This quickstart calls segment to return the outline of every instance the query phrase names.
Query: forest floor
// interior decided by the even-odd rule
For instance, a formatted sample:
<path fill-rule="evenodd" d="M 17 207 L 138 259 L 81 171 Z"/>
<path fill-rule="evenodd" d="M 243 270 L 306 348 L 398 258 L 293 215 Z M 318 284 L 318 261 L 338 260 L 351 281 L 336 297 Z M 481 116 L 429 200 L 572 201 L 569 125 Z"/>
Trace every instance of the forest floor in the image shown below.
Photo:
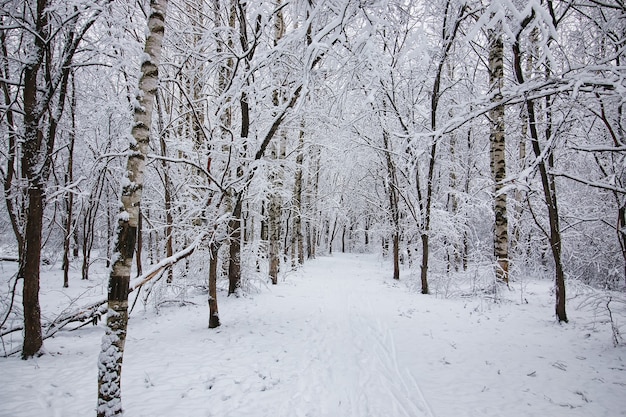
<path fill-rule="evenodd" d="M 583 303 L 570 299 L 568 325 L 555 323 L 550 281 L 532 280 L 506 291 L 497 304 L 487 296 L 445 298 L 419 295 L 404 282 L 389 278 L 389 266 L 374 255 L 340 254 L 311 261 L 297 271 L 286 274 L 278 285 L 263 288 L 258 293 L 238 298 L 220 297 L 221 327 L 209 331 L 206 295 L 198 290 L 188 292 L 184 306 L 177 303 L 136 308 L 131 315 L 123 369 L 123 404 L 128 416 L 302 417 L 306 416 L 357 417 L 407 417 L 552 416 L 609 417 L 626 416 L 626 347 L 612 345 L 611 327 Z M 66 417 L 95 415 L 97 359 L 104 328 L 102 324 L 60 333 L 45 341 L 46 355 L 25 362 L 15 356 L 0 359 L 0 417 L 62 416 Z M 81 304 L 106 294 L 104 272 L 88 281 L 72 281 L 70 289 L 60 289 L 61 274 L 50 270 L 41 282 L 44 316 L 82 293 Z"/>

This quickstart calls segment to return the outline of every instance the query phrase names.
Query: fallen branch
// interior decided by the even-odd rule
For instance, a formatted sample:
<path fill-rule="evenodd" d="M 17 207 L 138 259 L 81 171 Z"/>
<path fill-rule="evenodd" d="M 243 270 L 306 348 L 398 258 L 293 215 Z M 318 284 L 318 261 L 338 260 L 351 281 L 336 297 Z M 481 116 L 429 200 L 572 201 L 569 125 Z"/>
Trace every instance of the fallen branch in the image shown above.
<path fill-rule="evenodd" d="M 79 326 L 76 329 L 84 326 L 90 323 L 96 325 L 100 319 L 108 310 L 107 302 L 107 298 L 104 298 L 67 313 L 62 314 L 57 317 L 51 322 L 42 326 L 45 330 L 43 336 L 44 340 L 51 337 L 58 332 L 71 323 L 78 322 L 84 323 Z M 165 269 L 171 267 L 181 260 L 191 255 L 202 242 L 208 234 L 208 232 L 202 232 L 191 245 L 171 256 L 162 260 L 156 264 L 147 272 L 134 279 L 131 283 L 129 289 L 129 293 L 140 288 L 151 280 Z M 22 329 L 22 326 L 17 326 L 2 332 L 2 336 Z M 5 357 L 18 353 L 21 349 L 17 349 L 5 354 Z"/>

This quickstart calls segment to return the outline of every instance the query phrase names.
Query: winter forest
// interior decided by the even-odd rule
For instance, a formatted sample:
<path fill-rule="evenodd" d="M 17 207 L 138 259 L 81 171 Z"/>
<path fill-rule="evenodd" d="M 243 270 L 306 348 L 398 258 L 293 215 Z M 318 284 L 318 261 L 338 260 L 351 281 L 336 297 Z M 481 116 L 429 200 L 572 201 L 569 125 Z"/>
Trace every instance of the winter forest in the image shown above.
<path fill-rule="evenodd" d="M 558 410 L 580 411 L 584 416 L 622 414 L 626 404 L 618 391 L 624 388 L 623 336 L 626 313 L 626 45 L 626 3 L 621 0 L 0 0 L 0 164 L 5 202 L 0 212 L 1 342 L 0 416 L 42 415 L 8 408 L 20 399 L 6 392 L 35 361 L 59 361 L 65 350 L 80 347 L 90 368 L 87 412 L 101 417 L 123 414 L 121 397 L 133 375 L 125 354 L 145 330 L 134 331 L 134 314 L 147 330 L 169 314 L 182 324 L 199 316 L 197 349 L 211 369 L 213 344 L 225 337 L 245 337 L 246 312 L 268 321 L 277 302 L 294 310 L 313 298 L 319 310 L 336 298 L 338 322 L 318 329 L 352 334 L 341 343 L 379 346 L 376 354 L 363 348 L 394 382 L 385 393 L 354 394 L 349 413 L 328 399 L 301 411 L 295 401 L 272 415 L 381 415 L 414 416 L 452 415 L 429 406 L 415 375 L 405 376 L 401 359 L 423 330 L 402 346 L 399 339 L 423 324 L 418 308 L 456 308 L 488 315 L 497 321 L 498 314 L 525 315 L 542 323 L 542 340 L 589 333 L 596 344 L 578 358 L 603 352 L 614 380 L 601 398 L 593 399 L 594 388 L 571 390 L 573 399 L 549 402 Z M 365 365 L 347 354 L 329 354 L 318 353 L 346 372 L 338 382 L 350 386 L 349 375 Z M 364 285 L 347 266 L 357 267 L 378 290 L 371 290 L 371 310 L 346 323 L 364 303 Z M 144 356 L 142 364 L 163 361 L 186 335 L 172 333 L 158 354 Z M 413 327 L 387 329 L 383 316 L 386 307 L 414 320 Z M 547 367 L 562 373 L 561 384 L 574 379 L 565 363 L 555 359 Z M 263 375 L 263 390 L 289 385 L 288 379 Z M 167 412 L 152 405 L 144 415 L 195 415 L 175 409 Z M 255 407 L 248 412 L 224 411 L 206 415 L 271 415 Z M 145 387 L 158 387 L 145 369 L 136 370 Z M 481 413 L 466 410 L 455 415 L 501 415 L 502 408 Z M 550 408 L 539 410 L 510 415 L 558 415 Z M 393 413 L 382 406 L 390 392 L 397 403 Z M 311 333 L 305 345 L 328 343 Z M 469 333 L 451 345 L 474 341 Z M 284 339 L 289 340 L 295 328 L 286 325 Z M 328 378 L 326 368 L 308 367 Z M 310 375 L 309 386 L 325 386 Z M 59 415 L 82 415 L 68 408 Z M 523 370 L 526 380 L 539 371 Z M 568 343 L 552 349 L 567 352 Z M 293 319 L 288 312 L 276 322 Z M 207 390 L 219 390 L 214 379 Z M 230 400 L 244 396 L 218 394 Z"/>

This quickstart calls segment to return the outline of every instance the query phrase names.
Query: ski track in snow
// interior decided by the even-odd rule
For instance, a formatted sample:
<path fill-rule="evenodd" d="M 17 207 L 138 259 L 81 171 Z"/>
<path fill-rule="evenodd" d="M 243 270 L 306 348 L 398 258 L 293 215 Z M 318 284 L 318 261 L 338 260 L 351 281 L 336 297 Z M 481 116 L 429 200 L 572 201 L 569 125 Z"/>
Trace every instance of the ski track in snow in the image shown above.
<path fill-rule="evenodd" d="M 546 282 L 527 285 L 529 304 L 509 302 L 495 305 L 480 299 L 448 300 L 416 294 L 388 277 L 389 266 L 374 255 L 337 255 L 316 259 L 257 295 L 240 298 L 219 297 L 222 327 L 209 331 L 205 293 L 187 296 L 197 304 L 184 307 L 163 307 L 157 315 L 151 306 L 144 311 L 139 307 L 131 314 L 122 378 L 125 416 L 270 417 L 454 417 L 525 416 L 606 417 L 626 416 L 624 347 L 613 348 L 605 327 L 590 324 L 589 314 L 569 308 L 571 323 L 560 327 L 551 320 L 552 302 Z M 0 417 L 78 416 L 95 415 L 97 360 L 103 324 L 73 332 L 63 332 L 44 342 L 49 354 L 26 362 L 15 357 L 0 360 Z M 57 285 L 61 280 L 56 275 L 41 281 L 44 311 L 67 301 Z M 93 296 L 101 295 L 105 284 L 91 283 Z M 88 284 L 75 280 L 75 286 Z"/>

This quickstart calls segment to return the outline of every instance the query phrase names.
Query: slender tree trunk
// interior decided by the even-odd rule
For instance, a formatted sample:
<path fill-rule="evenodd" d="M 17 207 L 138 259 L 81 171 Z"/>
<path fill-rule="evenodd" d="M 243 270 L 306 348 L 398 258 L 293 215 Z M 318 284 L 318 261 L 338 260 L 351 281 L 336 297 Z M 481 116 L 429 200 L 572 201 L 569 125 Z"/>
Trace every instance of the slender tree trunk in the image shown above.
<path fill-rule="evenodd" d="M 141 276 L 143 272 L 142 269 L 142 258 L 143 236 L 143 214 L 141 210 L 141 204 L 139 207 L 138 216 L 137 239 L 136 252 L 135 256 L 136 264 L 136 275 L 137 277 Z M 172 270 L 171 266 L 168 271 Z"/>
<path fill-rule="evenodd" d="M 387 184 L 389 201 L 389 207 L 391 214 L 391 221 L 393 229 L 392 235 L 393 267 L 393 279 L 399 280 L 399 230 L 400 226 L 399 221 L 399 206 L 398 185 L 396 167 L 392 158 L 392 150 L 389 135 L 386 129 L 382 129 L 383 141 L 388 178 L 389 184 Z"/>
<path fill-rule="evenodd" d="M 219 246 L 213 241 L 210 246 L 210 254 L 211 256 L 209 264 L 209 323 L 208 328 L 215 328 L 220 326 L 217 296 L 217 281 L 218 259 Z"/>
<path fill-rule="evenodd" d="M 228 294 L 236 294 L 241 286 L 241 244 L 242 236 L 241 232 L 242 210 L 242 200 L 241 196 L 238 196 L 232 214 L 232 216 L 228 223 L 229 241 L 230 242 L 229 249 L 228 278 L 229 276 L 229 289 Z"/>
<path fill-rule="evenodd" d="M 174 252 L 173 247 L 173 242 L 174 238 L 173 234 L 174 230 L 173 223 L 172 195 L 171 194 L 172 186 L 169 174 L 169 169 L 165 160 L 162 160 L 164 196 L 165 220 L 165 256 L 168 258 L 172 256 Z M 167 154 L 167 147 L 164 136 L 162 134 L 159 139 L 161 155 L 165 157 Z M 167 274 L 166 283 L 173 283 L 173 266 L 167 269 Z"/>
<path fill-rule="evenodd" d="M 508 269 L 509 265 L 508 242 L 507 196 L 505 192 L 501 192 L 506 174 L 505 143 L 504 104 L 498 104 L 489 112 L 490 126 L 490 161 L 492 177 L 494 181 L 494 199 L 493 203 L 495 216 L 494 239 L 494 252 L 496 260 L 496 279 L 501 282 L 508 283 Z M 503 61 L 503 43 L 501 33 L 497 28 L 489 32 L 489 76 L 490 90 L 493 95 L 491 100 L 496 103 L 502 100 L 501 92 L 504 80 Z"/>
<path fill-rule="evenodd" d="M 429 257 L 429 238 L 431 217 L 432 199 L 434 188 L 434 182 L 437 151 L 437 140 L 433 136 L 433 141 L 430 147 L 428 170 L 426 182 L 426 190 L 425 201 L 422 202 L 421 192 L 419 182 L 417 185 L 421 209 L 423 213 L 423 221 L 421 233 L 422 249 L 422 258 L 420 275 L 422 287 L 421 290 L 422 294 L 429 294 L 428 279 Z M 441 94 L 441 80 L 445 62 L 448 57 L 466 9 L 466 5 L 461 6 L 452 24 L 448 24 L 448 20 L 451 16 L 452 2 L 446 1 L 442 27 L 442 36 L 443 46 L 442 57 L 439 62 L 432 89 L 431 97 L 430 122 L 431 131 L 435 132 L 437 128 L 438 107 Z"/>
<path fill-rule="evenodd" d="M 107 328 L 102 340 L 102 344 L 98 367 L 98 396 L 97 413 L 98 417 L 107 417 L 122 414 L 121 387 L 121 374 L 128 319 L 128 298 L 132 258 L 134 253 L 139 216 L 139 204 L 141 200 L 144 178 L 145 161 L 149 146 L 152 115 L 158 82 L 158 68 L 165 25 L 165 17 L 168 0 L 151 0 L 148 27 L 149 32 L 145 42 L 144 55 L 139 83 L 139 93 L 136 98 L 139 105 L 135 106 L 132 134 L 134 141 L 131 145 L 127 165 L 128 180 L 123 188 L 121 197 L 122 209 L 119 217 L 114 259 L 109 278 Z"/>
<path fill-rule="evenodd" d="M 18 163 L 17 140 L 17 127 L 11 104 L 13 100 L 11 88 L 7 82 L 1 82 L 3 96 L 7 130 L 7 153 L 5 157 L 7 164 L 5 169 L 4 186 L 4 194 L 6 207 L 14 234 L 16 238 L 18 250 L 18 257 L 20 266 L 24 263 L 20 260 L 24 259 L 25 244 L 24 237 L 24 226 L 21 218 L 20 211 L 23 211 L 23 207 L 14 198 L 14 187 L 13 180 L 17 174 L 16 169 L 16 163 Z M 0 50 L 2 54 L 2 63 L 0 76 L 5 80 L 10 80 L 10 70 L 8 53 L 6 41 L 6 31 L 0 29 Z M 0 24 L 4 25 L 4 19 L 0 16 Z M 18 276 L 23 276 L 23 271 L 18 271 Z"/>
<path fill-rule="evenodd" d="M 88 206 L 83 217 L 83 228 L 82 251 L 83 255 L 82 270 L 82 280 L 88 280 L 91 261 L 91 253 L 96 231 L 96 223 L 102 195 L 104 188 L 104 183 L 106 179 L 106 170 L 102 169 L 97 178 L 90 193 L 88 201 Z"/>
<path fill-rule="evenodd" d="M 296 169 L 294 186 L 293 225 L 291 248 L 292 268 L 296 268 L 296 257 L 297 259 L 297 264 L 301 265 L 304 263 L 303 244 L 302 221 L 302 169 L 304 154 L 303 155 L 304 139 L 304 121 L 302 123 L 299 136 L 298 153 L 296 159 Z"/>
<path fill-rule="evenodd" d="M 74 193 L 71 191 L 65 195 L 65 216 L 63 254 L 62 266 L 64 279 L 63 280 L 63 287 L 68 289 L 69 285 L 70 255 L 73 223 L 73 209 Z M 65 185 L 73 183 L 73 166 L 74 148 L 76 132 L 76 122 L 75 118 L 76 110 L 76 96 L 74 78 L 72 74 L 72 91 L 70 107 L 71 129 L 69 133 L 68 155 L 67 170 L 65 174 Z"/>
<path fill-rule="evenodd" d="M 107 232 L 107 242 L 112 242 L 114 234 L 113 225 L 112 213 L 111 207 L 107 204 L 106 212 Z M 106 268 L 110 267 L 112 259 L 112 249 L 110 244 L 106 244 Z M 78 248 L 78 243 L 75 247 Z"/>
<path fill-rule="evenodd" d="M 540 143 L 535 113 L 534 99 L 526 99 L 526 108 L 528 116 L 529 129 L 532 149 L 536 159 L 544 195 L 544 200 L 548 213 L 549 227 L 548 238 L 555 265 L 555 294 L 556 298 L 555 307 L 556 316 L 559 322 L 567 322 L 566 308 L 565 277 L 561 255 L 561 236 L 557 201 L 556 186 L 553 175 L 547 170 L 551 167 L 552 155 L 543 155 Z M 516 79 L 519 85 L 523 85 L 525 81 L 521 65 L 521 53 L 518 35 L 513 45 L 513 66 Z M 550 102 L 548 97 L 546 104 L 547 122 L 546 139 L 551 140 L 550 113 Z"/>
<path fill-rule="evenodd" d="M 305 119 L 302 117 L 298 140 L 298 152 L 296 158 L 296 168 L 294 188 L 294 207 L 293 228 L 292 251 L 292 268 L 296 268 L 296 255 L 298 265 L 304 265 L 304 237 L 302 229 L 303 197 L 302 193 L 303 183 L 304 142 L 305 134 Z M 310 46 L 312 42 L 310 23 L 307 30 L 307 45 Z M 306 18 L 308 19 L 310 15 L 307 9 Z"/>
<path fill-rule="evenodd" d="M 269 199 L 268 213 L 269 217 L 268 223 L 269 229 L 269 276 L 273 285 L 278 284 L 278 274 L 280 265 L 281 247 L 281 233 L 282 199 L 281 194 L 283 183 L 282 161 L 284 158 L 284 150 L 286 139 L 286 132 L 284 130 L 280 136 L 280 143 L 272 145 L 272 159 L 276 165 L 272 169 L 270 176 L 271 188 Z M 284 35 L 285 28 L 285 24 L 281 7 L 281 0 L 276 0 L 276 5 L 279 11 L 276 14 L 274 25 L 274 44 L 277 45 Z M 274 91 L 274 105 L 277 106 L 283 101 L 282 93 L 279 89 Z"/>
<path fill-rule="evenodd" d="M 393 279 L 398 280 L 400 279 L 400 244 L 399 233 L 395 233 L 393 237 L 393 258 L 394 272 Z"/>
<path fill-rule="evenodd" d="M 511 244 L 511 251 L 520 253 L 519 243 L 522 238 L 521 222 L 524 211 L 524 192 L 520 189 L 516 189 L 514 196 L 516 204 L 514 214 L 513 236 Z M 520 164 L 520 172 L 526 168 L 527 151 L 526 146 L 527 146 L 528 128 L 528 116 L 526 106 L 522 105 L 520 110 L 521 128 L 521 135 L 518 147 L 518 160 Z M 537 28 L 532 28 L 530 35 L 530 40 L 532 52 L 527 55 L 526 60 L 526 72 L 531 73 L 533 66 L 533 58 L 537 53 L 537 47 L 539 32 Z"/>
<path fill-rule="evenodd" d="M 276 285 L 278 282 L 278 275 L 280 264 L 280 256 L 281 216 L 282 212 L 281 208 L 282 204 L 282 200 L 280 197 L 280 192 L 279 183 L 273 184 L 274 190 L 270 198 L 268 210 L 269 220 L 268 219 L 269 245 L 269 251 L 268 255 L 269 261 L 269 274 L 272 284 Z"/>

